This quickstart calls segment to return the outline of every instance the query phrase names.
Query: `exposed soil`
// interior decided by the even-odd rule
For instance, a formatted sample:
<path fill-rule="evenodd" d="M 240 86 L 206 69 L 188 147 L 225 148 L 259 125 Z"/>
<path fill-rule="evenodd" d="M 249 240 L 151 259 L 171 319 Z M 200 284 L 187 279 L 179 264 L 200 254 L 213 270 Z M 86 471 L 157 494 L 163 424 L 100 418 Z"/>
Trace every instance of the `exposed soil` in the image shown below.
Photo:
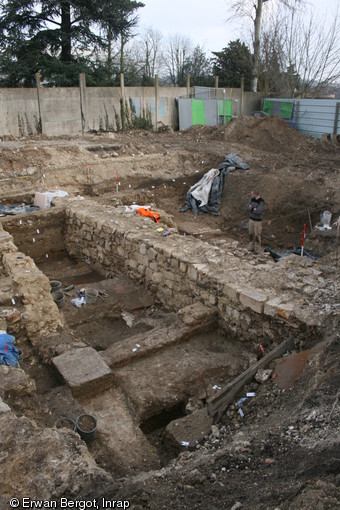
<path fill-rule="evenodd" d="M 153 202 L 156 206 L 173 214 L 180 230 L 184 232 L 198 230 L 196 226 L 210 230 L 222 230 L 223 234 L 241 240 L 246 237 L 245 220 L 245 206 L 252 188 L 258 186 L 266 204 L 264 244 L 285 248 L 300 245 L 304 222 L 310 232 L 310 219 L 313 226 L 320 220 L 320 213 L 330 209 L 335 219 L 339 211 L 340 193 L 338 183 L 340 156 L 339 145 L 336 141 L 306 139 L 279 118 L 256 118 L 250 117 L 232 121 L 228 126 L 214 127 L 196 126 L 184 132 L 167 132 L 163 133 L 137 132 L 90 135 L 73 139 L 60 138 L 56 139 L 16 140 L 2 142 L 0 177 L 2 181 L 2 203 L 15 200 L 17 194 L 23 199 L 22 188 L 32 191 L 59 187 L 71 191 L 76 189 L 82 194 L 86 188 L 94 195 L 96 200 L 112 200 L 107 196 L 110 189 L 114 192 L 116 188 L 116 170 L 119 178 L 120 200 L 126 203 L 135 202 Z M 237 170 L 229 174 L 226 181 L 219 217 L 204 214 L 195 219 L 191 211 L 180 213 L 189 187 L 199 180 L 209 168 L 216 168 L 230 151 L 237 153 L 250 167 L 249 171 Z M 100 175 L 99 166 L 105 166 L 111 175 Z M 175 168 L 170 160 L 176 153 L 177 163 Z M 130 164 L 122 161 L 120 157 L 127 158 Z M 152 156 L 157 156 L 157 162 L 151 161 Z M 76 179 L 69 179 L 76 172 Z"/>
<path fill-rule="evenodd" d="M 248 243 L 246 205 L 253 187 L 259 188 L 266 205 L 262 244 L 278 251 L 300 246 L 304 224 L 307 230 L 306 247 L 322 256 L 322 263 L 332 271 L 334 279 L 340 279 L 339 238 L 335 225 L 330 231 L 323 232 L 310 228 L 320 224 L 320 214 L 327 209 L 333 213 L 332 223 L 340 216 L 340 147 L 337 141 L 306 139 L 281 120 L 249 117 L 233 121 L 228 125 L 215 128 L 198 126 L 181 133 L 169 131 L 157 133 L 137 132 L 106 134 L 99 133 L 77 138 L 57 138 L 3 139 L 0 143 L 0 203 L 31 203 L 35 191 L 62 189 L 80 195 L 88 193 L 93 201 L 119 205 L 150 204 L 172 216 L 180 232 L 214 243 L 236 241 L 235 248 Z M 305 352 L 293 368 L 281 367 L 281 362 L 272 362 L 270 377 L 264 382 L 254 381 L 243 391 L 255 393 L 241 404 L 234 403 L 212 429 L 212 434 L 193 450 L 183 448 L 178 457 L 164 442 L 163 434 L 166 423 L 186 412 L 176 406 L 156 424 L 144 420 L 144 432 L 155 449 L 161 452 L 161 468 L 121 478 L 117 459 L 110 459 L 100 439 L 88 448 L 94 459 L 115 481 L 103 475 L 83 481 L 82 492 L 77 492 L 77 485 L 66 494 L 78 499 L 129 500 L 134 509 L 167 509 L 332 510 L 340 507 L 340 446 L 339 359 L 340 345 L 339 308 L 325 327 L 322 341 Z M 101 316 L 101 333 L 95 337 L 95 325 L 69 306 L 69 297 L 62 312 L 84 342 L 101 352 L 115 342 L 112 330 L 121 338 L 129 336 L 130 327 L 121 315 L 122 309 L 132 316 L 136 335 L 146 333 L 155 325 L 149 320 L 153 313 L 163 317 L 164 310 L 126 283 L 109 280 L 119 294 L 110 312 Z M 37 394 L 10 398 L 7 402 L 19 416 L 35 420 L 40 416 L 40 425 L 52 427 L 59 416 L 74 418 L 86 408 L 77 404 L 51 367 L 38 362 L 35 351 L 24 336 L 17 341 L 26 354 L 22 367 L 36 382 Z M 181 212 L 188 189 L 210 169 L 217 167 L 229 152 L 234 152 L 250 166 L 249 170 L 236 170 L 228 174 L 223 192 L 220 215 L 199 214 L 196 218 L 191 211 Z M 159 395 L 166 394 L 166 374 L 176 369 L 185 375 L 189 349 L 185 344 L 179 349 L 171 348 L 163 359 L 161 351 L 154 359 L 155 366 L 144 360 L 139 378 L 126 367 L 120 370 L 117 377 L 141 389 L 141 399 L 149 400 L 145 383 L 151 371 L 158 375 L 160 386 Z M 39 267 L 48 277 L 81 287 L 100 282 L 103 291 L 108 289 L 95 272 L 78 264 L 73 269 L 67 258 L 41 263 Z M 238 345 L 231 346 L 216 332 L 199 335 L 189 348 L 197 350 L 190 355 L 197 360 L 207 354 L 213 358 L 220 352 L 230 352 L 230 364 L 235 356 L 235 377 L 241 368 L 243 360 L 236 362 Z M 210 377 L 221 385 L 226 369 L 222 364 Z M 188 380 L 179 376 L 174 392 L 180 394 Z M 19 440 L 15 456 L 26 443 Z M 119 178 L 119 193 L 116 192 L 116 170 Z M 17 469 L 24 474 L 26 470 L 18 461 Z"/>

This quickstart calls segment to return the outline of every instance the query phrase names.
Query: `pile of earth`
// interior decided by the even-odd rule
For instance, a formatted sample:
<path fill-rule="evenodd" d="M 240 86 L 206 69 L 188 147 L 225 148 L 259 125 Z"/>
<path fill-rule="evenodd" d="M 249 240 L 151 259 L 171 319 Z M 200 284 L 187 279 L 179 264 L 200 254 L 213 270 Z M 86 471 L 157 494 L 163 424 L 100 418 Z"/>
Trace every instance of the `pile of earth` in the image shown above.
<path fill-rule="evenodd" d="M 294 129 L 285 121 L 278 117 L 253 117 L 249 116 L 238 119 L 229 123 L 225 130 L 225 137 L 227 141 L 234 143 L 241 143 L 261 150 L 274 152 L 281 151 L 283 152 L 307 148 L 308 143 L 304 137 Z"/>
<path fill-rule="evenodd" d="M 208 138 L 214 140 L 225 141 L 229 143 L 246 145 L 250 147 L 265 151 L 274 152 L 285 152 L 293 150 L 308 149 L 309 141 L 288 123 L 279 117 L 263 117 L 246 116 L 231 120 L 227 125 L 217 127 L 213 126 L 194 126 L 184 132 L 189 136 L 197 136 L 198 139 Z"/>

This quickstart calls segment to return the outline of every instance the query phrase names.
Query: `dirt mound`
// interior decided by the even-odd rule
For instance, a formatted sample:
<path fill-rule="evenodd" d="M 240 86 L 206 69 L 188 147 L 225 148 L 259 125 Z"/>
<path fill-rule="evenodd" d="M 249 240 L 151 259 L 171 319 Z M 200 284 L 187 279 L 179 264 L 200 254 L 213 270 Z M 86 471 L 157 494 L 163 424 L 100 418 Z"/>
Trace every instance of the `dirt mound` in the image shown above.
<path fill-rule="evenodd" d="M 196 137 L 199 139 L 206 139 L 220 141 L 226 141 L 232 143 L 237 143 L 261 150 L 272 152 L 283 152 L 307 148 L 308 142 L 297 130 L 292 127 L 285 121 L 278 117 L 259 117 L 248 116 L 235 119 L 223 126 L 204 126 L 200 125 L 194 126 L 182 132 L 185 136 Z"/>
<path fill-rule="evenodd" d="M 261 150 L 277 152 L 278 150 L 284 152 L 304 148 L 307 144 L 306 139 L 286 122 L 278 117 L 272 117 L 264 118 L 247 116 L 232 121 L 225 127 L 225 137 L 228 142 L 237 143 L 241 143 Z"/>
<path fill-rule="evenodd" d="M 194 138 L 196 137 L 215 138 L 221 127 L 222 126 L 213 126 L 195 125 L 185 130 L 181 131 L 181 134 L 188 137 L 192 137 Z M 222 125 L 223 129 L 224 127 L 223 132 L 225 132 L 225 127 L 223 126 Z"/>

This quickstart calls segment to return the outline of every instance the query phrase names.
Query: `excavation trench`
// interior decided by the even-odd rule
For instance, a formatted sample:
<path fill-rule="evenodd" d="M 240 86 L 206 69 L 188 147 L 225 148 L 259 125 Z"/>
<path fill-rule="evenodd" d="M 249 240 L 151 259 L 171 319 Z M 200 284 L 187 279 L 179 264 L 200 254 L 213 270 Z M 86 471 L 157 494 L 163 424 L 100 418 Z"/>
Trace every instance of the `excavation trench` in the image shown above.
<path fill-rule="evenodd" d="M 99 465 L 113 472 L 122 474 L 157 468 L 166 463 L 182 449 L 164 432 L 169 423 L 201 408 L 223 386 L 252 364 L 260 353 L 257 348 L 259 340 L 268 348 L 288 336 L 302 337 L 307 326 L 299 330 L 299 322 L 291 317 L 291 307 L 246 287 L 246 277 L 240 273 L 241 263 L 231 252 L 227 260 L 225 251 L 198 238 L 180 235 L 173 229 L 170 236 L 165 237 L 149 219 L 124 214 L 124 208 L 73 199 L 61 207 L 3 219 L 3 229 L 12 236 L 16 250 L 10 251 L 4 258 L 22 320 L 11 326 L 24 353 L 22 368 L 35 383 L 36 390 L 21 398 L 14 392 L 8 391 L 8 401 L 14 410 L 37 421 L 41 427 L 53 427 L 56 421 L 65 418 L 74 420 L 83 412 L 97 417 L 98 432 L 95 440 L 87 447 Z M 62 307 L 57 308 L 50 293 L 50 280 L 60 281 L 66 299 Z M 76 306 L 84 291 L 90 288 L 100 293 L 94 303 Z M 243 285 L 236 287 L 234 275 L 226 282 L 221 271 L 224 267 L 238 274 Z M 266 303 L 271 303 L 264 317 Z M 163 231 L 170 226 L 163 223 Z"/>
<path fill-rule="evenodd" d="M 336 508 L 336 428 L 339 421 L 336 402 L 338 290 L 338 256 L 337 229 L 322 231 L 315 229 L 324 210 L 333 212 L 333 223 L 339 215 L 339 152 L 333 144 L 303 139 L 280 118 L 264 119 L 242 118 L 220 127 L 196 126 L 186 132 L 125 132 L 88 134 L 70 139 L 38 137 L 1 141 L 1 204 L 32 204 L 35 192 L 58 189 L 68 191 L 68 198 L 54 201 L 52 208 L 0 219 L 0 328 L 7 329 L 23 352 L 22 368 L 0 366 L 1 455 L 4 472 L 0 506 L 6 506 L 11 498 L 32 497 L 44 501 L 67 497 L 71 500 L 129 500 L 133 507 L 162 508 L 170 501 L 173 508 L 228 507 L 274 508 L 281 504 L 300 509 L 319 500 Z M 228 174 L 223 191 L 220 216 L 181 212 L 188 189 L 212 168 L 217 168 L 228 152 L 235 152 L 250 166 L 249 171 L 236 170 Z M 253 187 L 258 187 L 265 201 L 262 244 L 280 252 L 300 246 L 305 223 L 307 234 L 305 248 L 323 256 L 319 262 L 291 255 L 276 262 L 265 252 L 256 255 L 247 251 L 248 239 L 246 205 Z M 262 364 L 266 356 L 284 343 L 295 346 L 282 357 L 285 389 L 278 387 L 280 373 L 262 384 L 255 375 L 234 396 L 224 391 Z M 87 444 L 69 427 L 55 428 L 60 418 L 75 421 L 80 414 L 94 414 L 98 424 L 95 439 Z M 217 427 L 198 449 L 194 441 L 212 425 L 208 412 L 227 395 L 231 400 Z M 310 349 L 304 376 L 291 387 L 288 362 L 295 356 L 305 356 Z M 84 287 L 100 290 L 108 296 L 77 308 L 70 303 Z M 161 216 L 160 225 L 124 210 L 133 203 L 152 206 Z M 50 296 L 50 279 L 61 281 L 62 290 L 73 285 L 60 309 Z M 256 394 L 242 403 L 243 419 L 238 404 L 249 391 Z M 178 452 L 189 449 L 174 462 L 167 464 Z M 277 359 L 267 367 L 277 371 Z M 325 341 L 314 346 L 323 332 Z"/>
<path fill-rule="evenodd" d="M 25 327 L 16 332 L 20 346 L 24 352 L 23 370 L 35 381 L 36 391 L 31 398 L 18 398 L 9 394 L 9 402 L 14 410 L 39 422 L 40 426 L 50 427 L 63 418 L 74 420 L 81 413 L 94 414 L 98 421 L 98 436 L 88 447 L 100 466 L 122 473 L 154 468 L 165 463 L 178 452 L 163 441 L 163 431 L 170 421 L 184 415 L 189 398 L 194 398 L 202 405 L 206 399 L 206 391 L 231 376 L 250 359 L 241 344 L 229 343 L 227 335 L 219 332 L 216 314 L 211 312 L 207 319 L 205 311 L 194 326 L 186 326 L 175 311 L 170 311 L 166 302 L 161 303 L 154 293 L 132 279 L 121 268 L 124 261 L 109 268 L 110 278 L 104 278 L 102 268 L 83 260 L 81 254 L 78 260 L 68 254 L 65 233 L 67 228 L 65 210 L 53 210 L 4 219 L 4 227 L 12 236 L 18 251 L 15 261 L 22 263 L 28 255 L 34 260 L 37 268 L 51 281 L 59 281 L 65 294 L 65 304 L 57 311 L 63 326 L 42 341 L 33 340 L 34 349 L 27 337 Z M 101 291 L 103 298 L 79 308 L 71 303 L 85 287 Z M 37 288 L 37 292 L 45 293 L 44 299 L 51 299 L 46 290 Z M 108 378 L 103 366 L 111 370 Z M 25 269 L 25 275 L 30 275 L 31 269 Z"/>

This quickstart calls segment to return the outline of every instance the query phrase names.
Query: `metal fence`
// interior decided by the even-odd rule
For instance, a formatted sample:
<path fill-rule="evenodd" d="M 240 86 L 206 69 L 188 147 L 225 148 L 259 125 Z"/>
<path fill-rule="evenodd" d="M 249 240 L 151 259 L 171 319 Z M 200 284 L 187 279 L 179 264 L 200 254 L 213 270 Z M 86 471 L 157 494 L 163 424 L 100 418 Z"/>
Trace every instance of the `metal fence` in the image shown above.
<path fill-rule="evenodd" d="M 189 95 L 178 97 L 179 130 L 183 130 L 196 125 L 202 125 L 213 126 L 224 125 L 232 119 L 243 114 L 248 114 L 260 108 L 261 99 L 260 94 L 249 92 L 245 92 L 241 89 L 227 88 L 220 88 L 198 87 L 195 86 Z"/>
<path fill-rule="evenodd" d="M 277 115 L 286 120 L 300 132 L 306 136 L 321 138 L 322 136 L 327 135 L 334 137 L 340 135 L 340 120 L 339 115 L 340 105 L 340 101 L 331 99 L 288 99 L 264 99 L 262 110 L 271 116 Z"/>

